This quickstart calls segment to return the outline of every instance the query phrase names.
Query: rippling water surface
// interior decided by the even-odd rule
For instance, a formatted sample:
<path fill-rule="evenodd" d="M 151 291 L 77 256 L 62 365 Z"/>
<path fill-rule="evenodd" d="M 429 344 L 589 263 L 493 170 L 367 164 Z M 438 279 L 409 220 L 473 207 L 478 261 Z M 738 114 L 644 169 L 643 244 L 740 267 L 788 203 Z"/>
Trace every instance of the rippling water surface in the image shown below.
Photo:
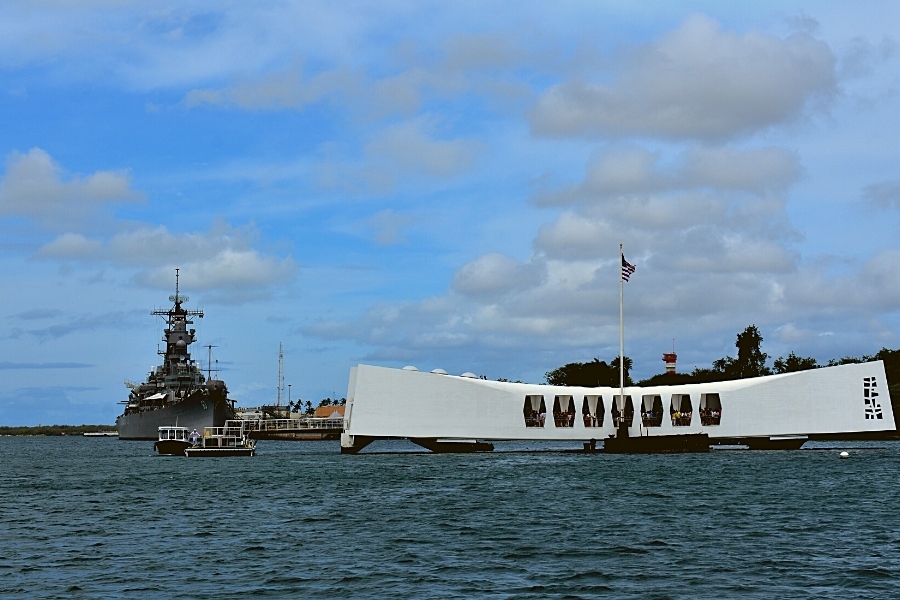
<path fill-rule="evenodd" d="M 187 459 L 155 456 L 152 443 L 85 438 L 0 438 L 0 596 L 7 598 L 218 598 L 243 596 L 349 598 L 588 598 L 592 597 L 673 598 L 787 597 L 896 598 L 900 589 L 900 502 L 897 497 L 900 444 L 890 442 L 819 446 L 791 452 L 714 451 L 705 455 L 641 456 L 584 455 L 551 451 L 562 446 L 502 443 L 493 454 L 435 455 L 418 452 L 406 442 L 377 442 L 359 456 L 340 456 L 337 442 L 260 442 L 257 457 Z M 849 447 L 851 459 L 839 460 L 838 452 Z"/>

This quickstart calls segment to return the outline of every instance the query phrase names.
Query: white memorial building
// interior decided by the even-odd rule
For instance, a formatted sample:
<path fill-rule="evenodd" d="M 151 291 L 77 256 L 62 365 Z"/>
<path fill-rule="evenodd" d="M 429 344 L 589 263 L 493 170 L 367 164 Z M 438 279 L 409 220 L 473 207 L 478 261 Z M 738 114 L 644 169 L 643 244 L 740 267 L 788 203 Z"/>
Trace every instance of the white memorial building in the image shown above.
<path fill-rule="evenodd" d="M 868 434 L 896 429 L 882 361 L 872 361 L 748 379 L 668 386 L 624 387 L 624 399 L 618 387 L 572 387 L 489 381 L 468 373 L 456 376 L 437 369 L 431 372 L 360 365 L 351 369 L 341 451 L 353 453 L 379 438 L 407 438 L 426 447 L 506 440 L 562 440 L 599 442 L 616 434 L 621 419 L 625 419 L 629 437 L 707 434 L 711 443 L 738 443 L 760 448 L 799 447 L 810 436 L 832 434 Z"/>

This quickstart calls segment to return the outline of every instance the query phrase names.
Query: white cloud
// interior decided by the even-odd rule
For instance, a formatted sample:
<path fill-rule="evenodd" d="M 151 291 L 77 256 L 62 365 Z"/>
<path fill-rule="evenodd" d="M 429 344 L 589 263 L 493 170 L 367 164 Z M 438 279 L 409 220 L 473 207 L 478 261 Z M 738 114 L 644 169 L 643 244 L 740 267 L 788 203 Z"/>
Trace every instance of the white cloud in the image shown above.
<path fill-rule="evenodd" d="M 37 257 L 42 258 L 62 258 L 80 260 L 85 260 L 96 259 L 102 255 L 103 251 L 103 243 L 97 240 L 88 239 L 83 234 L 69 233 L 65 233 L 40 248 L 37 253 Z"/>
<path fill-rule="evenodd" d="M 399 214 L 389 208 L 378 212 L 367 220 L 366 224 L 374 230 L 374 238 L 376 242 L 381 245 L 392 245 L 404 242 L 405 238 L 403 232 L 404 229 L 415 223 L 415 219 L 408 215 L 403 214 Z"/>
<path fill-rule="evenodd" d="M 722 31 L 716 22 L 706 16 L 693 16 L 673 32 L 635 52 L 619 79 L 609 85 L 572 80 L 553 87 L 541 97 L 531 116 L 532 129 L 539 135 L 554 136 L 600 137 L 646 136 L 674 139 L 722 140 L 757 131 L 797 117 L 810 100 L 817 96 L 829 97 L 836 91 L 834 56 L 826 44 L 804 33 L 798 33 L 783 39 L 760 32 L 740 34 Z"/>
<path fill-rule="evenodd" d="M 811 329 L 800 327 L 791 322 L 787 322 L 772 333 L 785 344 L 790 344 L 806 342 L 813 339 L 818 335 L 822 335 Z"/>
<path fill-rule="evenodd" d="M 51 2 L 13 2 L 0 3 L 0 66 L 17 68 L 35 64 L 51 68 L 58 78 L 78 81 L 113 78 L 133 89 L 141 90 L 190 87 L 202 82 L 227 79 L 243 73 L 273 72 L 292 57 L 303 56 L 319 59 L 330 56 L 349 63 L 354 57 L 354 50 L 348 40 L 360 40 L 366 27 L 383 16 L 373 10 L 341 10 L 317 2 L 293 3 L 265 2 L 224 8 L 173 2 L 145 4 L 115 0 L 71 4 Z"/>
<path fill-rule="evenodd" d="M 885 311 L 900 312 L 900 278 L 893 267 L 900 257 L 890 252 L 868 261 L 859 274 L 833 278 L 794 267 L 795 259 L 776 245 L 768 247 L 752 240 L 746 243 L 733 241 L 728 255 L 693 264 L 660 265 L 654 256 L 629 256 L 639 267 L 626 289 L 627 353 L 641 352 L 644 362 L 653 360 L 677 338 L 680 346 L 693 348 L 692 354 L 710 353 L 714 358 L 732 351 L 733 334 L 752 322 L 758 324 L 778 353 L 823 351 L 836 356 L 833 341 L 836 323 L 843 324 L 838 333 L 845 341 L 866 333 L 873 351 L 893 338 L 874 319 Z M 458 365 L 464 355 L 473 365 L 489 359 L 494 365 L 508 363 L 521 372 L 531 360 L 546 366 L 554 360 L 586 360 L 595 355 L 609 360 L 618 350 L 618 260 L 546 261 L 546 277 L 500 285 L 491 264 L 514 269 L 524 266 L 509 258 L 488 254 L 461 268 L 447 294 L 417 302 L 383 304 L 366 311 L 357 321 L 325 322 L 303 329 L 309 335 L 331 339 L 351 339 L 378 348 L 366 360 L 421 362 L 452 358 Z M 486 265 L 483 279 L 473 274 L 473 265 Z M 655 371 L 649 363 L 640 366 L 646 376 Z M 473 290 L 460 289 L 459 281 L 471 283 Z"/>
<path fill-rule="evenodd" d="M 546 277 L 545 265 L 538 262 L 532 262 L 525 264 L 520 263 L 509 257 L 498 253 L 489 253 L 465 265 L 458 270 L 453 281 L 453 289 L 466 296 L 488 298 L 509 293 L 518 289 L 530 287 L 538 283 Z"/>
<path fill-rule="evenodd" d="M 94 263 L 108 263 L 121 268 L 136 269 L 135 279 L 142 284 L 165 288 L 170 287 L 172 275 L 176 267 L 180 268 L 183 276 L 190 279 L 192 289 L 201 290 L 264 287 L 289 281 L 296 270 L 293 259 L 265 255 L 250 246 L 254 235 L 253 230 L 231 228 L 227 223 L 217 222 L 208 232 L 172 234 L 165 226 L 143 227 L 116 234 L 107 240 L 91 239 L 79 234 L 66 233 L 40 248 L 37 253 L 37 258 Z"/>
<path fill-rule="evenodd" d="M 682 176 L 682 187 L 706 187 L 719 190 L 740 190 L 761 195 L 768 192 L 785 190 L 799 178 L 801 169 L 797 155 L 782 148 L 772 147 L 739 149 L 731 147 L 693 147 L 686 152 L 684 170 Z"/>
<path fill-rule="evenodd" d="M 496 31 L 489 34 L 456 34 L 447 39 L 445 46 L 446 63 L 448 68 L 457 71 L 506 69 L 521 64 L 524 57 L 524 52 L 512 38 Z"/>
<path fill-rule="evenodd" d="M 452 34 L 431 50 L 419 47 L 410 40 L 402 40 L 395 45 L 395 59 L 366 68 L 357 64 L 333 66 L 333 62 L 316 63 L 317 69 L 305 68 L 303 54 L 294 54 L 289 66 L 272 69 L 262 66 L 254 70 L 256 76 L 234 75 L 226 86 L 193 88 L 183 97 L 183 104 L 190 107 L 208 104 L 252 110 L 303 110 L 316 103 L 327 101 L 359 119 L 382 119 L 392 115 L 414 116 L 427 98 L 454 98 L 475 90 L 488 101 L 496 97 L 498 106 L 508 106 L 510 101 L 520 101 L 531 97 L 528 86 L 513 75 L 516 68 L 526 64 L 526 54 L 513 37 L 495 32 L 491 34 Z"/>
<path fill-rule="evenodd" d="M 362 160 L 355 162 L 326 160 L 318 165 L 319 184 L 325 187 L 334 187 L 356 193 L 366 191 L 389 192 L 400 182 L 417 181 L 422 178 L 448 179 L 458 176 L 473 168 L 477 155 L 482 150 L 481 143 L 467 138 L 439 139 L 437 135 L 441 125 L 436 119 L 422 116 L 385 127 L 372 137 L 364 147 Z"/>
<path fill-rule="evenodd" d="M 301 109 L 308 105 L 327 99 L 358 95 L 356 88 L 360 85 L 359 76 L 347 69 L 336 69 L 319 73 L 311 77 L 305 78 L 301 64 L 287 69 L 263 75 L 254 79 L 247 79 L 221 89 L 194 89 L 185 94 L 184 103 L 188 108 L 204 104 L 235 106 L 243 109 L 258 110 Z"/>
<path fill-rule="evenodd" d="M 411 172 L 437 177 L 451 177 L 468 169 L 473 165 L 479 146 L 475 141 L 460 138 L 448 140 L 435 139 L 432 135 L 439 125 L 431 119 L 421 117 L 415 119 L 387 127 L 366 147 L 366 153 L 373 159 L 380 158 L 400 172 Z"/>
<path fill-rule="evenodd" d="M 900 210 L 900 180 L 895 179 L 878 182 L 868 185 L 863 190 L 863 197 L 865 201 L 874 206 L 885 209 L 896 209 Z"/>
<path fill-rule="evenodd" d="M 24 216 L 51 227 L 72 226 L 74 222 L 92 214 L 104 205 L 143 200 L 143 194 L 132 189 L 129 171 L 99 171 L 86 177 L 68 174 L 41 148 L 33 148 L 27 153 L 12 152 L 6 159 L 6 172 L 0 182 L 0 214 Z"/>
<path fill-rule="evenodd" d="M 796 279 L 790 282 L 785 291 L 786 299 L 791 305 L 814 314 L 826 315 L 832 317 L 853 313 L 860 314 L 872 317 L 881 312 L 900 312 L 900 270 L 896 269 L 900 261 L 900 250 L 883 250 L 870 257 L 858 268 L 846 273 L 830 276 L 823 272 L 807 268 L 801 269 Z"/>
<path fill-rule="evenodd" d="M 257 250 L 249 249 L 238 250 L 224 247 L 214 256 L 208 259 L 188 259 L 172 263 L 166 266 L 145 270 L 138 274 L 137 279 L 144 284 L 156 287 L 166 287 L 171 285 L 172 273 L 175 267 L 179 266 L 182 276 L 191 282 L 191 288 L 198 290 L 220 290 L 234 288 L 261 288 L 286 283 L 293 275 L 295 268 L 293 260 L 261 255 Z"/>
<path fill-rule="evenodd" d="M 566 204 L 578 201 L 593 202 L 624 196 L 645 196 L 663 192 L 690 190 L 707 190 L 729 192 L 743 192 L 759 196 L 785 190 L 799 178 L 801 170 L 797 156 L 785 149 L 774 147 L 748 148 L 693 146 L 669 159 L 660 151 L 652 152 L 641 147 L 615 145 L 595 154 L 587 164 L 585 179 L 580 185 L 552 192 L 545 192 L 536 198 L 537 203 L 543 205 Z"/>
<path fill-rule="evenodd" d="M 610 248 L 615 242 L 617 233 L 610 223 L 600 220 L 593 220 L 571 211 L 565 211 L 554 221 L 541 227 L 535 241 L 535 246 L 552 258 L 571 260 L 591 259 L 611 252 Z"/>

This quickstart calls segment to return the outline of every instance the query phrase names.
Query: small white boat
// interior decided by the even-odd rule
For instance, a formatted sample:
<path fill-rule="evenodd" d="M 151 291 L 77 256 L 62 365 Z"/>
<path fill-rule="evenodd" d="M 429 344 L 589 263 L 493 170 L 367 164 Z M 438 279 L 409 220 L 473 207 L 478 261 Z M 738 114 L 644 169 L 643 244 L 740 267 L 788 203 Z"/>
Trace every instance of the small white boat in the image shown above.
<path fill-rule="evenodd" d="M 198 442 L 200 437 L 196 430 L 190 430 L 186 427 L 172 426 L 160 426 L 158 429 L 158 439 L 154 446 L 158 453 L 162 455 L 184 456 L 185 449 Z"/>
<path fill-rule="evenodd" d="M 228 420 L 223 427 L 205 427 L 203 435 L 197 444 L 190 445 L 184 449 L 184 454 L 189 457 L 214 456 L 254 456 L 256 442 L 250 438 L 244 422 L 239 420 Z"/>

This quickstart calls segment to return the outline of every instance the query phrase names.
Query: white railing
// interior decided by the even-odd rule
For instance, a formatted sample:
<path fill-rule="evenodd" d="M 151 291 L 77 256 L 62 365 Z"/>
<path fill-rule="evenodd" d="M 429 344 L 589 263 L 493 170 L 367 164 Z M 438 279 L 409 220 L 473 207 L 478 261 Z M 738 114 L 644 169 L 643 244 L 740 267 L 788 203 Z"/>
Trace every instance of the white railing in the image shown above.
<path fill-rule="evenodd" d="M 320 430 L 324 429 L 333 430 L 338 430 L 343 429 L 344 418 L 326 418 L 306 417 L 308 418 L 288 419 L 253 419 L 243 421 L 245 431 L 287 431 L 310 430 Z"/>

